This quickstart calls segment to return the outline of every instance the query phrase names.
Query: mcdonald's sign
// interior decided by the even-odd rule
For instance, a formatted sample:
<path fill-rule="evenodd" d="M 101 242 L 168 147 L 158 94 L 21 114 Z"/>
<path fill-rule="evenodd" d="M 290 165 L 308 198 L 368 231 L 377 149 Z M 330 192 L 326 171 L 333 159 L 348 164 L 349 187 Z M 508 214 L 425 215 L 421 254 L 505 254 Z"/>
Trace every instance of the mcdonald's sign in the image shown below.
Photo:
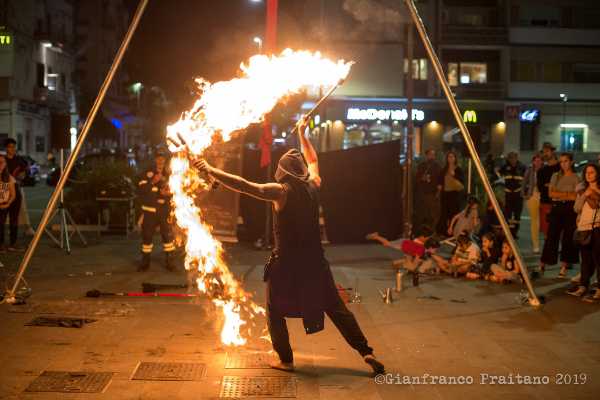
<path fill-rule="evenodd" d="M 465 110 L 463 114 L 463 121 L 466 123 L 477 123 L 477 115 L 476 111 L 472 110 Z"/>

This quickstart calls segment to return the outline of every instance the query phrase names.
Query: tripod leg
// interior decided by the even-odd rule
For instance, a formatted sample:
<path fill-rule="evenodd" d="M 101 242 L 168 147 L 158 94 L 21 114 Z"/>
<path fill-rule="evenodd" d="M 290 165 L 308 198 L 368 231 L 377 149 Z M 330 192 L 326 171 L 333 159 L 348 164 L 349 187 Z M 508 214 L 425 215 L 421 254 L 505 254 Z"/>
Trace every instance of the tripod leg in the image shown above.
<path fill-rule="evenodd" d="M 87 242 L 84 237 L 82 233 L 76 225 L 74 220 L 68 211 L 69 210 L 65 210 L 65 213 L 68 220 L 72 226 L 73 228 L 73 236 L 76 232 L 79 237 L 81 241 L 84 246 L 87 246 Z"/>
<path fill-rule="evenodd" d="M 61 208 L 61 222 L 64 228 L 64 237 L 65 247 L 68 255 L 69 253 L 70 255 L 71 251 L 69 237 L 68 224 L 67 226 L 66 210 L 63 208 Z"/>
<path fill-rule="evenodd" d="M 62 248 L 61 242 L 57 239 L 51 231 L 51 227 L 48 223 L 44 230 L 48 237 L 58 246 Z M 56 215 L 58 211 L 58 209 L 55 209 L 52 216 L 49 219 L 49 221 L 52 221 Z"/>

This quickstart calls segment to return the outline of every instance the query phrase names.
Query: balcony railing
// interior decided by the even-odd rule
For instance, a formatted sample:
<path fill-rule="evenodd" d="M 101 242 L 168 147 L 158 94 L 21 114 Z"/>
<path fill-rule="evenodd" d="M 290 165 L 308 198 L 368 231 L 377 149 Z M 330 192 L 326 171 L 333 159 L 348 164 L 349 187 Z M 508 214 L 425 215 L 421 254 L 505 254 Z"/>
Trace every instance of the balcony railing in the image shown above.
<path fill-rule="evenodd" d="M 483 27 L 462 26 L 444 25 L 442 29 L 442 42 L 445 44 L 449 44 L 494 45 L 504 45 L 508 43 L 508 29 L 504 27 Z"/>

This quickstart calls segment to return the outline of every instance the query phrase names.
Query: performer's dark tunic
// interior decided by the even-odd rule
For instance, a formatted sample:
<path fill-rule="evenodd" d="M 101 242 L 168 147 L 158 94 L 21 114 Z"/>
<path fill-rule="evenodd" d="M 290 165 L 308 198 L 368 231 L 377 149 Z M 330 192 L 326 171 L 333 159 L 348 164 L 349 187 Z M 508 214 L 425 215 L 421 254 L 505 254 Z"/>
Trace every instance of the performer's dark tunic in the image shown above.
<path fill-rule="evenodd" d="M 324 310 L 333 305 L 337 299 L 337 292 L 331 272 L 322 247 L 320 237 L 318 187 L 311 181 L 289 178 L 282 183 L 287 193 L 286 203 L 282 210 L 274 212 L 274 225 L 275 248 L 265 271 L 265 278 L 267 285 L 268 307 L 288 317 L 302 317 L 306 333 L 314 333 L 324 329 Z"/>

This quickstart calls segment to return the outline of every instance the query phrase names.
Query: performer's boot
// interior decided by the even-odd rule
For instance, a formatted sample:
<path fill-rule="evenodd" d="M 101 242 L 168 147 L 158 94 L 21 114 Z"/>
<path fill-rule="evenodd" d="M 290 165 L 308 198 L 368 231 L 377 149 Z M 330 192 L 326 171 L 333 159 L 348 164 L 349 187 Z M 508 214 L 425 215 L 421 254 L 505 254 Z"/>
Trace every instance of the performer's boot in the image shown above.
<path fill-rule="evenodd" d="M 146 271 L 149 269 L 150 265 L 150 253 L 142 253 L 142 258 L 140 263 L 138 267 L 138 271 L 141 272 Z"/>
<path fill-rule="evenodd" d="M 174 265 L 172 252 L 165 252 L 165 263 L 164 265 L 167 270 L 171 271 L 175 271 L 175 265 Z"/>
<path fill-rule="evenodd" d="M 369 354 L 365 356 L 364 357 L 364 361 L 371 366 L 375 374 L 384 374 L 385 372 L 385 368 L 383 364 L 378 360 L 377 360 L 373 354 Z"/>

